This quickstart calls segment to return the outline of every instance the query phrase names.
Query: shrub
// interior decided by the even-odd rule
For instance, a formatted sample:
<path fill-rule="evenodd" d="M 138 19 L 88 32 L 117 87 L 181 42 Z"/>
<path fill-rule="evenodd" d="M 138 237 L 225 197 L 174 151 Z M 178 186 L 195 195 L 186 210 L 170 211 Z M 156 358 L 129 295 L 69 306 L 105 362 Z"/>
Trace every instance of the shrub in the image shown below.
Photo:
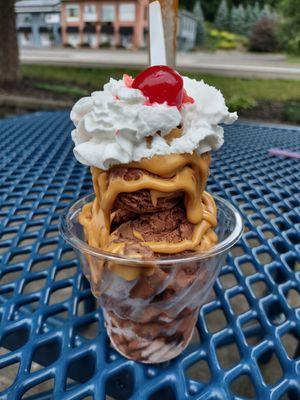
<path fill-rule="evenodd" d="M 218 49 L 227 50 L 233 50 L 237 48 L 237 43 L 229 41 L 224 40 L 220 40 L 220 42 L 218 44 Z"/>
<path fill-rule="evenodd" d="M 99 47 L 100 48 L 105 48 L 103 49 L 107 48 L 111 48 L 112 46 L 110 42 L 104 42 L 100 44 Z"/>
<path fill-rule="evenodd" d="M 216 29 L 212 29 L 210 32 L 210 36 L 213 38 L 218 38 L 220 34 L 220 32 Z"/>
<path fill-rule="evenodd" d="M 300 121 L 300 102 L 294 101 L 289 101 L 284 103 L 282 114 L 282 118 L 287 121 L 294 123 L 299 123 Z"/>
<path fill-rule="evenodd" d="M 225 31 L 221 31 L 220 33 L 219 31 L 219 37 L 222 39 L 229 41 L 237 41 L 238 37 L 238 36 L 230 32 Z"/>
<path fill-rule="evenodd" d="M 250 40 L 249 44 L 249 48 L 251 51 L 272 52 L 279 50 L 278 31 L 278 27 L 275 21 L 265 17 L 263 17 L 253 26 L 250 35 L 249 40 Z"/>
<path fill-rule="evenodd" d="M 213 29 L 209 33 L 209 43 L 211 48 L 216 49 L 230 50 L 239 48 L 243 48 L 243 47 L 248 45 L 248 41 L 246 37 L 239 35 L 234 34 L 230 32 Z"/>
<path fill-rule="evenodd" d="M 256 100 L 252 98 L 248 98 L 237 95 L 233 95 L 228 101 L 227 103 L 230 110 L 237 111 L 254 108 L 257 104 Z"/>
<path fill-rule="evenodd" d="M 290 53 L 300 55 L 300 34 L 296 34 L 294 38 L 288 40 L 286 44 L 286 50 Z"/>

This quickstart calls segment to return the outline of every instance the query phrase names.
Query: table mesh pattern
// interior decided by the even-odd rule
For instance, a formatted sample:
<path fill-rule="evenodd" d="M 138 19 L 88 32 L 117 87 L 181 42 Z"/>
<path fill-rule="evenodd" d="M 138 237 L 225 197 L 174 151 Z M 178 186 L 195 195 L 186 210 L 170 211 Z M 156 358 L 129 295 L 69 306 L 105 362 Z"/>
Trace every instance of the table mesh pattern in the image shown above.
<path fill-rule="evenodd" d="M 300 131 L 295 129 L 239 124 L 226 128 L 226 145 L 214 156 L 208 190 L 230 200 L 242 213 L 245 224 L 245 234 L 229 255 L 214 288 L 211 298 L 202 308 L 192 343 L 182 355 L 173 361 L 159 366 L 146 366 L 126 360 L 111 348 L 103 324 L 101 310 L 95 309 L 88 285 L 71 248 L 59 237 L 58 226 L 59 214 L 68 204 L 91 190 L 89 170 L 74 160 L 70 137 L 71 125 L 65 112 L 37 114 L 4 120 L 0 123 L 0 193 L 1 197 L 0 210 L 0 399 L 105 399 L 107 395 L 115 399 L 160 400 L 256 398 L 261 399 L 300 399 L 300 353 L 299 348 L 300 326 L 300 263 L 299 160 L 270 157 L 267 152 L 271 146 L 300 151 Z"/>

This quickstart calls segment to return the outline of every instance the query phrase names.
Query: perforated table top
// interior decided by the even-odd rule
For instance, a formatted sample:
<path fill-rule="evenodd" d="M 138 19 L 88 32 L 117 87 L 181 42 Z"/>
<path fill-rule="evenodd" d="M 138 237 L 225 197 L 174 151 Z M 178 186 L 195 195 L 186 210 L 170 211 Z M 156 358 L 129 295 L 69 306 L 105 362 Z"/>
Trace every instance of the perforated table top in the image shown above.
<path fill-rule="evenodd" d="M 71 124 L 66 112 L 36 114 L 0 121 L 0 257 L 0 399 L 56 399 L 92 399 L 99 400 L 107 398 L 140 400 L 231 399 L 243 399 L 249 397 L 260 399 L 300 399 L 300 260 L 300 165 L 299 160 L 269 156 L 268 148 L 275 147 L 300 151 L 300 129 L 238 124 L 225 128 L 226 145 L 214 155 L 208 191 L 229 199 L 243 214 L 246 229 L 242 239 L 229 255 L 209 301 L 201 310 L 193 342 L 182 355 L 171 362 L 157 366 L 145 366 L 125 359 L 111 348 L 103 324 L 101 309 L 95 309 L 88 285 L 82 274 L 75 254 L 59 235 L 57 225 L 61 211 L 70 203 L 92 190 L 89 170 L 74 160 L 70 138 Z"/>

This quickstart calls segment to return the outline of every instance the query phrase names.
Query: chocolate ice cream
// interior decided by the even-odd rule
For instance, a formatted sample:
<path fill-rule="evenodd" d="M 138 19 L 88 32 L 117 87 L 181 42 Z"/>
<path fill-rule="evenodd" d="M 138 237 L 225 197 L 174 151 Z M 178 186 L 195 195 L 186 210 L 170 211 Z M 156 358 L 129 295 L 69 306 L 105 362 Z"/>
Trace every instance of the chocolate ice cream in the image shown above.
<path fill-rule="evenodd" d="M 174 244 L 191 243 L 198 225 L 189 221 L 186 208 L 188 193 L 176 183 L 176 174 L 182 172 L 182 168 L 192 168 L 183 163 L 183 167 L 172 175 L 164 176 L 151 172 L 149 167 L 145 169 L 132 167 L 114 167 L 107 173 L 92 168 L 96 197 L 92 210 L 98 210 L 95 215 L 89 211 L 87 215 L 83 212 L 82 221 L 88 238 L 92 231 L 89 226 L 97 219 L 101 204 L 101 190 L 97 182 L 106 179 L 106 193 L 116 180 L 129 185 L 151 178 L 163 185 L 174 185 L 174 190 L 165 193 L 149 189 L 143 189 L 135 191 L 119 191 L 110 205 L 111 212 L 109 237 L 106 248 L 110 251 L 114 250 L 119 254 L 153 260 L 152 267 L 147 270 L 109 263 L 107 270 L 101 269 L 102 279 L 107 281 L 105 275 L 114 274 L 110 279 L 110 285 L 101 296 L 102 305 L 105 311 L 106 325 L 113 343 L 126 357 L 146 362 L 154 362 L 172 357 L 183 350 L 191 337 L 199 308 L 197 294 L 206 285 L 209 273 L 205 267 L 201 269 L 193 264 L 178 268 L 170 266 L 159 267 L 156 262 L 172 253 L 155 251 L 155 244 L 160 243 Z M 205 154 L 201 156 L 194 156 L 194 161 L 204 161 L 205 170 L 194 178 L 194 184 L 201 188 L 205 186 L 209 168 L 210 157 Z M 208 244 L 212 246 L 218 240 L 211 225 L 207 224 L 195 247 Z M 119 292 L 120 278 L 128 280 L 129 284 L 123 299 Z M 176 252 L 177 257 L 191 253 L 192 249 Z M 98 281 L 94 285 L 92 279 L 92 288 L 98 286 Z M 200 225 L 204 223 L 201 217 Z M 199 192 L 201 197 L 206 195 Z M 181 300 L 174 301 L 174 297 Z M 202 207 L 206 209 L 205 202 Z M 98 267 L 98 279 L 100 271 Z"/>

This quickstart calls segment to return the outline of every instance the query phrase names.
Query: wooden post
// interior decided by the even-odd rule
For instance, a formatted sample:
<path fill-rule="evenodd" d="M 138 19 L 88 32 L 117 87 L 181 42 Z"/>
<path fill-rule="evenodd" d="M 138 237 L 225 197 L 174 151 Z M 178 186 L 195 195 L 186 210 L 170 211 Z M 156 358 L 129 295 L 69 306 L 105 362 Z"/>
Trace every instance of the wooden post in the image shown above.
<path fill-rule="evenodd" d="M 176 40 L 177 28 L 178 6 L 178 0 L 158 0 L 161 5 L 163 20 L 165 39 L 167 58 L 167 64 L 172 67 L 175 67 L 176 63 Z M 157 0 L 150 0 L 150 3 L 155 1 Z"/>
<path fill-rule="evenodd" d="M 1 2 L 0 11 L 0 85 L 11 84 L 15 84 L 20 78 L 20 74 L 18 52 L 18 48 L 16 28 L 15 17 L 15 10 L 14 8 L 15 4 L 15 0 L 6 0 Z"/>

